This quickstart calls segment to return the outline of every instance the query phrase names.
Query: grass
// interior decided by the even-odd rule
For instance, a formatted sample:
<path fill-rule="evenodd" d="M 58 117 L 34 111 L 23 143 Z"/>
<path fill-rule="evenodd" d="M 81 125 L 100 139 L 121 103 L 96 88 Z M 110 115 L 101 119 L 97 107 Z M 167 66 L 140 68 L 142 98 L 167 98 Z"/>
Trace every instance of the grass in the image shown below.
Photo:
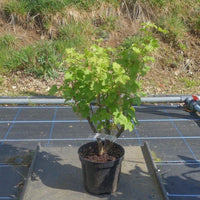
<path fill-rule="evenodd" d="M 198 0 L 171 0 L 167 1 L 163 0 L 143 0 L 143 2 L 147 2 L 151 5 L 151 9 L 155 11 L 154 16 L 154 22 L 159 26 L 169 31 L 167 35 L 167 38 L 165 38 L 168 42 L 172 43 L 173 46 L 179 49 L 184 48 L 181 44 L 183 44 L 186 39 L 187 33 L 192 32 L 198 32 L 200 25 L 200 19 L 199 15 L 200 11 L 200 1 Z"/>
<path fill-rule="evenodd" d="M 67 47 L 70 48 L 77 47 L 80 49 L 82 49 L 86 47 L 91 41 L 91 39 L 94 35 L 94 28 L 89 21 L 81 22 L 76 22 L 72 20 L 69 24 L 67 24 L 64 26 L 60 26 L 58 32 L 58 36 L 55 41 L 56 46 L 58 51 L 61 53 L 63 53 Z"/>
<path fill-rule="evenodd" d="M 9 48 L 15 46 L 17 40 L 15 36 L 8 34 L 6 35 L 2 35 L 0 38 L 0 50 L 7 48 Z"/>
<path fill-rule="evenodd" d="M 8 35 L 10 34 L 6 35 L 2 35 L 0 38 L 0 70 L 1 72 L 4 71 L 3 64 L 4 66 L 4 64 L 7 60 L 7 59 L 10 55 L 10 53 L 16 46 L 17 39 L 12 35 Z"/>
<path fill-rule="evenodd" d="M 56 72 L 55 70 L 59 68 L 61 60 L 60 56 L 57 53 L 53 47 L 52 42 L 46 42 L 42 44 L 37 44 L 33 46 L 29 46 L 25 47 L 18 51 L 18 50 L 13 49 L 9 51 L 9 54 L 6 59 L 2 61 L 3 65 L 7 72 L 11 71 L 20 70 L 25 70 L 26 72 L 35 74 L 38 77 L 44 76 L 51 77 L 56 77 Z"/>
<path fill-rule="evenodd" d="M 7 15 L 10 15 L 14 13 L 19 14 L 27 14 L 34 15 L 41 14 L 39 15 L 53 14 L 57 12 L 61 12 L 67 7 L 71 6 L 75 7 L 79 9 L 88 10 L 94 7 L 98 7 L 100 5 L 104 2 L 110 3 L 114 5 L 119 4 L 119 1 L 115 0 L 55 0 L 9 0 L 4 6 L 4 10 Z"/>
<path fill-rule="evenodd" d="M 81 22 L 77 23 L 74 21 L 70 21 L 72 22 L 68 24 L 59 28 L 57 38 L 54 40 L 46 41 L 42 43 L 37 43 L 34 45 L 24 47 L 19 50 L 15 48 L 16 42 L 16 37 L 9 35 L 5 35 L 0 38 L 0 71 L 4 73 L 8 73 L 12 71 L 23 70 L 28 73 L 34 74 L 37 77 L 55 78 L 58 76 L 57 71 L 59 70 L 63 70 L 62 67 L 63 56 L 66 48 L 78 48 L 82 50 L 88 45 L 92 42 L 91 38 L 94 34 L 94 30 L 90 23 L 86 22 L 82 23 Z"/>
<path fill-rule="evenodd" d="M 13 35 L 4 35 L 0 37 L 0 72 L 8 72 L 18 70 L 24 70 L 28 73 L 32 73 L 39 77 L 56 77 L 57 75 L 56 71 L 62 69 L 62 65 L 61 65 L 65 49 L 70 47 L 79 48 L 81 50 L 88 46 L 96 39 L 103 38 L 104 41 L 109 40 L 109 34 L 113 31 L 117 31 L 120 29 L 117 15 L 108 15 L 104 12 L 93 17 L 76 20 L 67 18 L 66 8 L 71 8 L 76 9 L 77 15 L 84 11 L 88 14 L 91 11 L 95 11 L 103 4 L 112 9 L 118 7 L 119 9 L 120 0 L 10 0 L 0 4 L 2 9 L 3 9 L 5 17 L 10 20 L 14 18 L 13 24 L 14 24 L 21 20 L 21 24 L 32 23 L 34 28 L 39 27 L 43 31 L 55 26 L 53 19 L 57 18 L 57 13 L 59 13 L 59 17 L 65 18 L 65 23 L 56 26 L 56 32 L 55 37 L 51 40 L 30 46 L 26 46 L 18 50 L 16 49 L 18 40 Z M 200 31 L 200 18 L 198 14 L 200 8 L 198 0 L 171 0 L 167 1 L 163 0 L 140 0 L 136 2 L 141 3 L 141 8 L 150 8 L 155 11 L 154 15 L 157 17 L 152 19 L 157 25 L 169 30 L 164 39 L 166 42 L 171 44 L 170 48 L 177 48 L 184 51 L 188 48 L 185 44 L 186 39 L 185 35 L 192 30 L 196 31 Z M 127 39 L 123 44 L 127 46 L 131 42 L 137 42 L 138 36 L 134 36 Z M 162 58 L 169 66 L 172 62 L 176 62 L 173 55 L 171 58 Z M 128 2 L 133 3 L 137 1 L 126 0 L 128 6 Z M 145 7 L 142 4 L 148 5 Z"/>
<path fill-rule="evenodd" d="M 176 15 L 174 14 L 169 15 L 171 16 L 165 16 L 159 19 L 159 20 L 158 24 L 162 27 L 167 29 L 168 31 L 167 38 L 168 36 L 169 40 L 174 41 L 172 42 L 177 42 L 181 41 L 184 37 L 184 36 L 187 32 L 187 28 L 184 23 L 183 20 Z"/>
<path fill-rule="evenodd" d="M 194 80 L 193 76 L 192 78 L 184 77 L 185 78 L 180 78 L 180 81 L 183 82 L 186 88 L 191 88 L 195 87 L 200 86 L 200 81 L 198 79 Z"/>
<path fill-rule="evenodd" d="M 33 45 L 35 46 L 27 46 L 19 50 L 12 48 L 3 48 L 8 42 L 11 47 L 15 40 L 9 36 L 4 36 L 0 41 L 1 46 L 0 65 L 0 72 L 8 72 L 21 69 L 34 74 L 39 77 L 44 76 L 57 77 L 55 72 L 58 68 L 58 61 L 61 62 L 62 54 L 64 54 L 65 49 L 71 47 L 82 49 L 89 45 L 95 39 L 104 37 L 102 33 L 103 31 L 107 33 L 115 29 L 115 23 L 116 19 L 112 16 L 108 16 L 104 17 L 104 24 L 100 27 L 95 27 L 93 24 L 93 20 L 88 20 L 84 19 L 79 21 L 71 19 L 66 12 L 66 8 L 70 7 L 74 7 L 79 10 L 83 10 L 87 11 L 93 8 L 100 6 L 103 2 L 111 4 L 115 6 L 119 1 L 115 0 L 56 0 L 11 0 L 3 2 L 2 7 L 4 15 L 7 19 L 9 19 L 12 25 L 19 24 L 26 28 L 30 28 L 31 27 L 40 29 L 43 32 L 47 34 L 50 29 L 56 26 L 56 31 L 55 36 L 52 41 Z M 65 23 L 55 24 L 57 17 L 57 12 L 59 17 L 64 19 Z"/>

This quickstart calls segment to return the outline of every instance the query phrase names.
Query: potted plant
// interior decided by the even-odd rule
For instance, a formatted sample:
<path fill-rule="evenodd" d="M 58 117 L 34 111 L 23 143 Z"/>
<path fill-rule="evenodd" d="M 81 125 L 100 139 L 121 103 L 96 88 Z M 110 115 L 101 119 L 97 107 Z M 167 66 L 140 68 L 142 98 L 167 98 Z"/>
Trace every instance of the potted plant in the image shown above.
<path fill-rule="evenodd" d="M 138 40 L 133 43 L 127 42 L 119 48 L 105 48 L 97 44 L 92 45 L 90 49 L 86 49 L 84 53 L 81 53 L 72 48 L 66 50 L 66 58 L 65 62 L 67 67 L 64 84 L 59 88 L 52 86 L 50 95 L 60 90 L 66 101 L 73 100 L 72 106 L 74 111 L 83 118 L 86 118 L 94 134 L 98 134 L 97 141 L 88 143 L 80 147 L 78 152 L 82 165 L 84 186 L 87 191 L 94 194 L 102 194 L 115 192 L 117 189 L 117 184 L 119 179 L 119 175 L 124 154 L 124 149 L 119 145 L 115 143 L 116 139 L 120 137 L 124 130 L 132 131 L 136 122 L 134 104 L 140 104 L 140 96 L 138 92 L 140 86 L 139 77 L 144 75 L 150 69 L 146 64 L 155 59 L 149 55 L 158 45 L 158 41 L 152 35 L 151 28 L 159 29 L 153 24 L 143 24 L 142 35 Z M 103 133 L 105 137 L 104 141 L 101 136 Z"/>

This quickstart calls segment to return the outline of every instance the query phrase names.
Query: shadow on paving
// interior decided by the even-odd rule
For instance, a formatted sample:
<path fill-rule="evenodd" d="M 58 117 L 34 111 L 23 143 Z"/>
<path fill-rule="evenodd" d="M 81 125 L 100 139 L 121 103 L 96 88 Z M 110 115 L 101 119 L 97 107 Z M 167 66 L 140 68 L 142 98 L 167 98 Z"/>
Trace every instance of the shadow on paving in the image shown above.
<path fill-rule="evenodd" d="M 17 158 L 29 159 L 28 158 L 29 156 L 34 154 L 34 151 L 26 148 L 20 147 L 16 147 L 12 145 L 8 144 L 4 144 L 0 145 L 0 163 L 13 164 L 12 162 Z M 15 161 L 14 164 L 16 164 Z M 28 160 L 23 160 L 26 161 Z M 22 163 L 17 163 L 20 164 Z"/>
<path fill-rule="evenodd" d="M 200 115 L 199 117 L 195 112 L 191 112 L 190 114 L 193 119 L 199 119 L 199 120 L 194 120 L 194 121 L 200 128 Z"/>
<path fill-rule="evenodd" d="M 153 117 L 153 115 L 158 116 L 162 116 L 166 118 L 171 118 L 171 117 L 175 118 L 188 119 L 192 119 L 190 115 L 191 114 L 187 114 L 189 113 L 185 111 L 181 108 L 177 107 L 156 106 L 152 107 L 150 106 L 149 108 L 148 106 L 144 108 L 143 107 L 139 108 L 141 107 L 136 108 L 136 117 L 138 112 L 138 114 L 141 114 L 145 116 L 145 114 L 151 114 L 151 117 Z M 180 114 L 180 111 L 182 111 L 182 114 Z M 196 116 L 195 118 L 197 118 Z"/>
<path fill-rule="evenodd" d="M 163 179 L 166 190 L 170 193 L 168 194 L 173 194 L 170 196 L 170 200 L 198 200 L 200 199 L 199 193 L 200 189 L 200 174 L 200 163 L 197 162 L 193 159 L 188 157 L 182 156 L 178 156 L 182 159 L 180 160 L 186 161 L 186 163 L 181 165 L 174 166 L 173 168 L 168 167 L 165 171 L 163 168 Z M 180 195 L 181 196 L 176 196 L 176 195 Z"/>
<path fill-rule="evenodd" d="M 28 189 L 29 193 L 24 199 L 30 199 L 30 195 L 34 200 L 39 198 L 41 194 L 43 199 L 48 199 L 50 200 L 59 198 L 60 200 L 65 199 L 79 199 L 96 200 L 100 199 L 111 200 L 126 200 L 133 199 L 137 200 L 141 199 L 150 200 L 161 200 L 160 195 L 152 182 L 149 181 L 150 177 L 148 172 L 139 167 L 141 161 L 134 162 L 133 166 L 133 170 L 129 170 L 127 174 L 122 172 L 121 173 L 119 184 L 117 192 L 110 195 L 89 195 L 85 190 L 83 186 L 82 179 L 82 171 L 79 165 L 75 164 L 63 164 L 63 159 L 56 155 L 47 152 L 41 151 L 38 156 L 34 171 L 31 178 L 31 184 L 32 186 Z M 131 160 L 129 163 L 133 163 Z M 34 193 L 35 197 L 32 197 Z"/>
<path fill-rule="evenodd" d="M 30 153 L 30 151 L 26 149 L 22 148 L 17 148 L 11 145 L 5 144 L 4 144 L 0 146 L 0 181 L 0 199 L 4 198 L 8 199 L 13 198 L 19 198 L 23 188 L 26 177 L 27 177 L 29 168 L 32 161 L 32 157 L 33 153 Z"/>

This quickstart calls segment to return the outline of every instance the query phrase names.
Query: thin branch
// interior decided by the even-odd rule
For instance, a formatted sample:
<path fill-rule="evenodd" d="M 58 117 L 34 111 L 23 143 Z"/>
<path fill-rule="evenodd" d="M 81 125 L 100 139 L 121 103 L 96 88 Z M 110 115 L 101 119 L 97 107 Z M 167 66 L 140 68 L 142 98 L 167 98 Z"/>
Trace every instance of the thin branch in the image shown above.
<path fill-rule="evenodd" d="M 101 138 L 97 138 L 98 148 L 98 153 L 100 156 L 104 154 L 104 148 Z"/>
<path fill-rule="evenodd" d="M 104 128 L 107 135 L 110 135 L 111 134 L 110 125 L 110 120 L 106 120 L 106 122 Z"/>
<path fill-rule="evenodd" d="M 92 116 L 94 113 L 92 104 L 90 102 L 90 108 Z"/>
<path fill-rule="evenodd" d="M 90 118 L 91 117 L 87 117 L 88 122 L 91 128 L 94 133 L 97 133 L 97 130 Z"/>
<path fill-rule="evenodd" d="M 116 136 L 118 139 L 124 130 L 124 126 L 120 126 L 122 127 L 119 129 L 117 134 L 116 135 Z"/>

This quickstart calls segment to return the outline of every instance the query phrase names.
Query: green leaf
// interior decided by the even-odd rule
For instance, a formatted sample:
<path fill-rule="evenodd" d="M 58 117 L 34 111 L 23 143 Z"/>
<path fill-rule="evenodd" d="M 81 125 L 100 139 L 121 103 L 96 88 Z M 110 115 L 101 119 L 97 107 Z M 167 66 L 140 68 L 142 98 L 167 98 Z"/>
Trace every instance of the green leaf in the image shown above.
<path fill-rule="evenodd" d="M 122 71 L 123 71 L 123 70 L 119 64 L 115 62 L 113 62 L 113 68 L 114 72 L 118 73 Z"/>
<path fill-rule="evenodd" d="M 140 48 L 139 48 L 135 46 L 133 46 L 132 49 L 135 53 L 140 54 L 141 52 Z"/>
<path fill-rule="evenodd" d="M 114 114 L 113 112 L 114 116 L 114 123 L 117 124 L 121 124 L 119 125 L 124 126 L 124 129 L 127 130 L 132 131 L 134 127 L 133 123 L 129 120 L 128 119 L 122 112 L 116 111 Z"/>
<path fill-rule="evenodd" d="M 73 74 L 68 71 L 66 71 L 65 74 L 65 79 L 68 80 L 72 80 L 73 75 L 71 75 Z"/>
<path fill-rule="evenodd" d="M 49 91 L 49 95 L 53 96 L 58 90 L 57 87 L 57 85 L 53 85 Z"/>
<path fill-rule="evenodd" d="M 143 59 L 144 62 L 150 62 L 148 61 L 155 62 L 155 58 L 150 56 L 144 56 Z"/>
<path fill-rule="evenodd" d="M 138 96 L 137 96 L 133 98 L 132 101 L 132 105 L 138 105 L 138 107 L 141 103 L 141 98 Z M 132 108 L 133 108 L 133 107 L 132 106 Z"/>

